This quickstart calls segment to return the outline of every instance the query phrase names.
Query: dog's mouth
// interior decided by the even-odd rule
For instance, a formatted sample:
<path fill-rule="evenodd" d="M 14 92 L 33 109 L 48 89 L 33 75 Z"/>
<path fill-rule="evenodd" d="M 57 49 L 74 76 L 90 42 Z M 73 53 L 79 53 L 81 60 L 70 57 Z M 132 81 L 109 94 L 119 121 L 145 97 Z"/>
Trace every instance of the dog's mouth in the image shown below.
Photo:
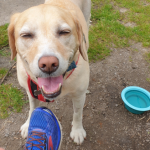
<path fill-rule="evenodd" d="M 46 98 L 48 99 L 55 98 L 59 95 L 60 95 L 63 82 L 63 75 L 56 77 L 39 78 L 38 79 L 38 84 L 41 89 L 42 95 Z"/>

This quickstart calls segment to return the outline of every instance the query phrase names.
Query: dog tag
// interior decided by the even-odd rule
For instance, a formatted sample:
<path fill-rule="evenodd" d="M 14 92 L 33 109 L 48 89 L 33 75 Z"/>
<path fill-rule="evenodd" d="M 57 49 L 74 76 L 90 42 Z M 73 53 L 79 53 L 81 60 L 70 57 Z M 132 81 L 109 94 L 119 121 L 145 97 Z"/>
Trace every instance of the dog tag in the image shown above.
<path fill-rule="evenodd" d="M 40 94 L 41 94 L 41 90 L 37 91 L 39 90 L 34 90 L 34 95 L 37 96 Z"/>

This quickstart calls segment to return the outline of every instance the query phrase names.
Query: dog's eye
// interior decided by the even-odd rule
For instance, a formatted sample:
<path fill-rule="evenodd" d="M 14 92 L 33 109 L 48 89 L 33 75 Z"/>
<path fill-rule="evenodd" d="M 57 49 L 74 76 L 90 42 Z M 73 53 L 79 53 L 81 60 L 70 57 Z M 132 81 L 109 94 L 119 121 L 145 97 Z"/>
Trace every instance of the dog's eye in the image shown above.
<path fill-rule="evenodd" d="M 20 35 L 22 36 L 20 37 L 27 38 L 33 38 L 33 34 L 29 33 L 24 33 Z"/>
<path fill-rule="evenodd" d="M 63 31 L 59 31 L 59 35 L 66 35 L 70 33 L 70 30 L 61 30 Z"/>

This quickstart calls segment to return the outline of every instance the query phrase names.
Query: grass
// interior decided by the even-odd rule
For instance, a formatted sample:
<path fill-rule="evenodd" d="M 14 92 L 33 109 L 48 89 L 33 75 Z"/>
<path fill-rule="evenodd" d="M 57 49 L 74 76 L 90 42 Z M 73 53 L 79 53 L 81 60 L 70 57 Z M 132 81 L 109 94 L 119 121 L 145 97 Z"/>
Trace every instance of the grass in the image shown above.
<path fill-rule="evenodd" d="M 8 85 L 1 84 L 3 85 L 0 85 L 0 118 L 5 118 L 9 116 L 9 115 L 12 111 L 15 112 L 20 112 L 22 109 L 23 104 L 25 104 L 25 101 L 21 100 L 23 99 L 23 95 L 21 91 L 16 88 L 13 88 L 12 85 L 8 84 Z"/>
<path fill-rule="evenodd" d="M 8 36 L 7 32 L 8 24 L 4 24 L 6 25 L 0 26 L 0 55 L 3 56 L 10 56 L 11 52 L 10 54 L 10 50 L 7 49 L 9 49 L 8 44 L 9 46 Z"/>
<path fill-rule="evenodd" d="M 8 24 L 4 24 L 6 25 L 0 26 L 0 49 L 1 49 L 6 46 L 8 46 L 9 42 L 8 44 L 8 37 L 7 32 Z"/>
<path fill-rule="evenodd" d="M 146 78 L 146 81 L 150 82 L 150 78 Z"/>
<path fill-rule="evenodd" d="M 90 28 L 89 37 L 90 47 L 88 52 L 90 61 L 91 60 L 97 60 L 102 59 L 109 55 L 111 51 L 111 47 L 115 46 L 116 47 L 125 47 L 129 46 L 129 38 L 132 34 L 131 29 L 132 31 L 132 29 L 128 27 L 128 28 L 123 25 L 119 22 L 118 21 L 121 17 L 119 11 L 114 10 L 112 5 L 105 2 L 102 2 L 106 4 L 104 5 L 98 9 L 94 9 L 94 11 L 92 11 L 92 20 L 97 22 L 96 23 L 96 24 Z M 93 7 L 95 6 L 94 4 Z"/>
<path fill-rule="evenodd" d="M 150 5 L 146 5 L 146 1 L 132 0 L 134 1 L 126 0 L 121 1 L 119 0 L 115 0 L 117 6 L 118 5 L 120 7 L 124 7 L 128 9 L 128 10 L 123 16 L 124 23 L 125 22 L 132 22 L 136 23 L 137 26 L 133 29 L 134 35 L 133 40 L 137 41 L 138 42 L 142 42 L 143 44 L 143 46 L 148 47 L 150 46 L 150 30 L 149 26 L 150 20 L 149 16 L 150 10 Z M 150 2 L 150 1 L 147 0 L 147 3 Z"/>
<path fill-rule="evenodd" d="M 136 42 L 140 42 L 142 43 L 144 47 L 150 47 L 150 26 L 149 28 L 150 18 L 149 16 L 150 12 L 150 5 L 145 5 L 145 1 L 133 0 L 134 1 L 126 0 L 92 0 L 92 11 L 91 11 L 93 24 L 90 28 L 89 34 L 89 38 L 90 46 L 88 53 L 89 57 L 89 60 L 94 61 L 103 59 L 107 56 L 110 55 L 111 49 L 112 47 L 121 48 L 125 47 L 129 47 L 130 45 L 129 41 L 132 40 Z M 128 22 L 133 22 L 137 25 L 134 27 L 125 27 L 124 24 Z M 118 9 L 115 8 L 127 8 L 127 12 L 123 13 L 120 13 Z M 150 0 L 146 1 L 150 3 Z"/>
<path fill-rule="evenodd" d="M 3 68 L 0 68 L 0 79 L 2 79 L 5 75 L 7 73 L 7 69 Z"/>
<path fill-rule="evenodd" d="M 23 95 L 21 91 L 16 88 L 13 88 L 12 85 L 8 84 L 8 85 L 1 84 L 3 85 L 0 85 L 0 118 L 4 118 L 8 117 L 11 112 L 21 112 L 23 105 L 27 102 L 22 100 L 23 99 Z M 0 55 L 3 56 L 10 56 L 10 51 L 8 45 L 8 37 L 7 32 L 8 24 L 4 24 L 6 25 L 0 26 Z M 3 68 L 0 68 L 0 79 L 2 79 L 5 75 L 7 73 L 7 69 Z"/>
<path fill-rule="evenodd" d="M 10 56 L 11 54 L 9 47 L 5 47 L 1 49 L 0 50 L 0 55 L 3 56 Z"/>

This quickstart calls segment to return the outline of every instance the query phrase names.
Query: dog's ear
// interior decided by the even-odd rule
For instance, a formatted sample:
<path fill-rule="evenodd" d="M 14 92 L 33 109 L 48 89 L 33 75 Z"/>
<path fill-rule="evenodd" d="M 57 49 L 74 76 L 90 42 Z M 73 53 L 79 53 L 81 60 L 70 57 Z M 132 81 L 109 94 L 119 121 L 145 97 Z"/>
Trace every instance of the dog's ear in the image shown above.
<path fill-rule="evenodd" d="M 14 14 L 11 18 L 10 23 L 8 29 L 9 44 L 11 51 L 11 59 L 12 61 L 15 57 L 17 53 L 15 43 L 15 34 L 14 36 L 15 30 L 15 25 L 20 14 L 18 13 L 16 14 Z"/>
<path fill-rule="evenodd" d="M 85 61 L 88 61 L 88 59 L 86 47 L 86 41 L 85 36 L 83 32 L 82 27 L 78 20 L 76 19 L 75 21 L 77 29 L 77 33 L 79 42 L 79 50 L 82 56 Z"/>

